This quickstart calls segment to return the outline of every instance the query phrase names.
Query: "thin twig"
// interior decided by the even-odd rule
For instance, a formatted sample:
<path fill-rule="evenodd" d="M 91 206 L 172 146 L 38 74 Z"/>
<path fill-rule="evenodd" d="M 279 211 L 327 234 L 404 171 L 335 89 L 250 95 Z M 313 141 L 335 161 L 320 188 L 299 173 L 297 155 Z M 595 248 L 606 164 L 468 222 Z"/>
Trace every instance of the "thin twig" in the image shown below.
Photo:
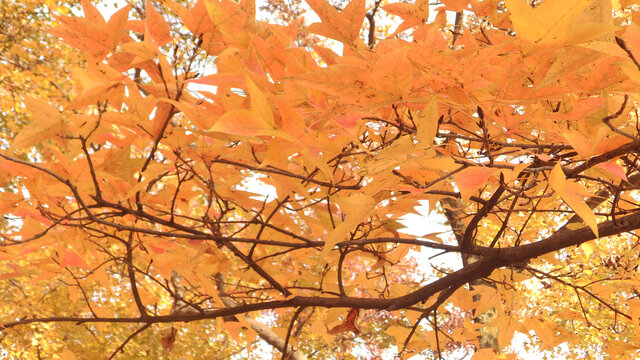
<path fill-rule="evenodd" d="M 108 360 L 110 360 L 114 358 L 119 352 L 122 352 L 127 343 L 133 339 L 136 336 L 148 328 L 153 324 L 149 323 L 146 323 L 148 324 L 145 324 L 127 337 L 124 341 L 124 342 L 120 344 L 116 350 L 109 356 Z"/>

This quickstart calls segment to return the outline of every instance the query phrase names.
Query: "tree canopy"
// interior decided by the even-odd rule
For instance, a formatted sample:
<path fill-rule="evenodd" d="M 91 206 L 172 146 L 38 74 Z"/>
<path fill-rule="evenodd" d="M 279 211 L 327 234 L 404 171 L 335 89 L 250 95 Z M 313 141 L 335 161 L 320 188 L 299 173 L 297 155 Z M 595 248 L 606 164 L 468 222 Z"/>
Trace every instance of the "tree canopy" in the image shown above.
<path fill-rule="evenodd" d="M 11 358 L 115 359 L 288 358 L 431 358 L 515 359 L 530 351 L 570 359 L 597 353 L 603 358 L 632 358 L 640 353 L 640 251 L 640 127 L 638 109 L 640 74 L 640 3 L 633 0 L 457 0 L 398 2 L 355 0 L 335 4 L 323 0 L 271 1 L 261 9 L 251 0 L 145 1 L 124 6 L 106 18 L 89 0 L 82 0 L 80 12 L 71 2 L 1 4 L 12 25 L 0 31 L 6 50 L 0 58 L 0 108 L 4 131 L 0 157 L 0 351 Z M 401 220 L 407 215 L 444 216 L 450 231 L 409 234 Z M 52 15 L 56 24 L 48 30 L 61 44 L 41 32 Z M 316 16 L 311 24 L 298 16 L 308 7 Z M 264 11 L 277 11 L 279 17 L 263 22 Z"/>

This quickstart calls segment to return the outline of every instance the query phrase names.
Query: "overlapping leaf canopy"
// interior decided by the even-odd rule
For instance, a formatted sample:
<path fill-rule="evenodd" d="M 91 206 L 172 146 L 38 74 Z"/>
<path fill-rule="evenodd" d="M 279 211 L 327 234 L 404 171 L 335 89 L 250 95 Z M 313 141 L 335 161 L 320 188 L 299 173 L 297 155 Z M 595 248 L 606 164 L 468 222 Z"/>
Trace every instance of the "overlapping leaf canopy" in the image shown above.
<path fill-rule="evenodd" d="M 305 30 L 336 41 L 343 47 L 299 46 L 298 23 L 281 26 L 255 20 L 255 4 L 250 1 L 198 0 L 192 7 L 165 0 L 161 5 L 145 2 L 145 20 L 130 20 L 130 7 L 121 8 L 106 20 L 88 0 L 83 2 L 84 17 L 60 16 L 51 32 L 84 55 L 87 66 L 71 69 L 74 90 L 67 101 L 24 97 L 30 121 L 0 153 L 3 184 L 0 205 L 3 214 L 1 323 L 6 350 L 30 358 L 43 351 L 68 358 L 127 357 L 175 356 L 185 358 L 246 356 L 256 336 L 299 358 L 363 352 L 382 353 L 395 346 L 400 357 L 438 356 L 457 351 L 475 352 L 475 358 L 494 358 L 496 352 L 553 350 L 569 358 L 597 350 L 619 358 L 638 349 L 640 302 L 638 298 L 638 154 L 640 142 L 636 105 L 640 71 L 640 35 L 635 2 L 545 0 L 541 4 L 522 1 L 444 1 L 439 9 L 421 1 L 412 4 L 354 1 L 338 8 L 322 0 L 306 2 L 320 19 Z M 447 217 L 452 232 L 412 237 L 402 234 L 400 219 L 424 202 Z M 361 40 L 379 8 L 402 19 L 395 34 L 374 42 Z M 434 258 L 432 275 L 417 271 L 415 252 L 457 254 L 460 262 L 443 264 Z M 446 13 L 467 10 L 466 23 L 448 24 Z M 523 345 L 509 347 L 516 330 L 529 336 Z M 487 336 L 495 337 L 491 349 L 481 349 Z M 358 351 L 358 338 L 373 344 Z"/>

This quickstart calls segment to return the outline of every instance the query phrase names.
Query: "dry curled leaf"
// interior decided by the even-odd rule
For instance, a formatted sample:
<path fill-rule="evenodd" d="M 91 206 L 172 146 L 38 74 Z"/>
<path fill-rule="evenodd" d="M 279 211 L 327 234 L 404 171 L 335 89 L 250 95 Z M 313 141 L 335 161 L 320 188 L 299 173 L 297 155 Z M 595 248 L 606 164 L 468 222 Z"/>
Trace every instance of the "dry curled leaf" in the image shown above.
<path fill-rule="evenodd" d="M 352 331 L 352 332 L 357 335 L 361 332 L 356 326 L 355 322 L 359 313 L 359 309 L 353 307 L 349 312 L 344 322 L 334 327 L 327 332 L 330 334 L 336 334 L 348 331 Z"/>
<path fill-rule="evenodd" d="M 161 339 L 161 344 L 163 348 L 163 351 L 166 353 L 170 352 L 173 348 L 176 340 L 177 330 L 172 326 L 165 334 Z"/>

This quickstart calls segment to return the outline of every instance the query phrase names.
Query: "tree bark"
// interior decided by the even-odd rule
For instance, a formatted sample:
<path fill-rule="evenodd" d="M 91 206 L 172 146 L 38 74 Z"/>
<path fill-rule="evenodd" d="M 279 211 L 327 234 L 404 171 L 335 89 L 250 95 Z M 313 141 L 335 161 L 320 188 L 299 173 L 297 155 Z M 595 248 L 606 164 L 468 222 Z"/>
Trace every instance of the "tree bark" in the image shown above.
<path fill-rule="evenodd" d="M 475 314 L 474 322 L 484 325 L 478 330 L 482 333 L 478 338 L 480 348 L 490 348 L 499 353 L 500 351 L 500 346 L 498 343 L 498 327 L 486 325 L 496 318 L 497 313 L 494 307 L 481 314 Z M 459 199 L 447 198 L 441 201 L 445 215 L 457 240 L 458 245 L 462 246 L 464 235 L 467 229 L 465 223 L 461 220 L 464 215 L 462 202 Z M 466 267 L 480 260 L 480 256 L 462 253 L 462 259 L 463 267 Z M 495 286 L 483 279 L 478 279 L 470 282 L 469 286 L 472 291 L 475 286 L 490 286 L 495 288 Z M 473 299 L 475 303 L 481 301 L 480 295 L 476 295 Z"/>

